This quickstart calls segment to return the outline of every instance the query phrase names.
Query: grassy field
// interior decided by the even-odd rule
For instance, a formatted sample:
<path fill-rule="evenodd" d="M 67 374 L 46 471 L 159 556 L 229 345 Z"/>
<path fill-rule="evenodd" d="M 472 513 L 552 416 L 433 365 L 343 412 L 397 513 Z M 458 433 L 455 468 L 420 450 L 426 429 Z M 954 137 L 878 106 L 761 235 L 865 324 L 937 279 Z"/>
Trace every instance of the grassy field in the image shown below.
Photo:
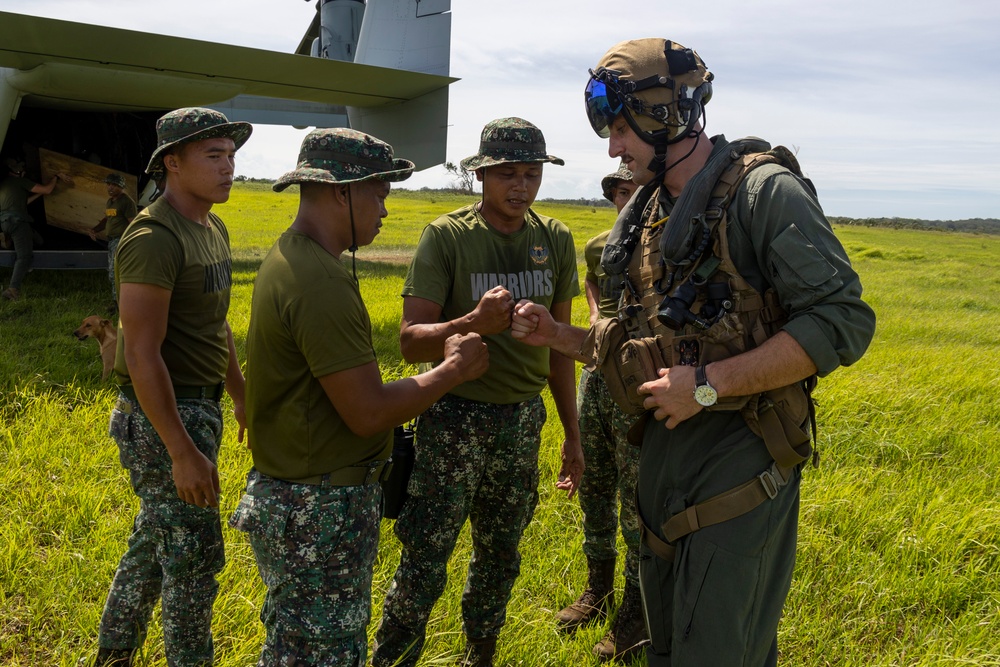
<path fill-rule="evenodd" d="M 1000 237 L 846 227 L 837 230 L 860 274 L 880 325 L 873 346 L 859 363 L 822 380 L 818 389 L 821 465 L 805 474 L 797 571 L 780 631 L 782 666 L 879 666 L 1000 665 L 1000 382 L 1000 266 Z M 102 312 L 108 298 L 103 272 L 37 272 L 28 275 L 21 302 L 0 304 L 0 666 L 83 665 L 93 654 L 103 601 L 138 507 L 106 429 L 115 391 L 111 382 L 103 383 L 96 344 L 76 341 L 70 333 L 86 315 Z M 501 639 L 498 665 L 594 665 L 590 650 L 606 628 L 593 627 L 568 638 L 557 633 L 551 614 L 576 597 L 585 582 L 579 505 L 554 489 L 561 429 L 553 417 L 545 431 L 541 503 L 523 544 L 524 561 Z M 456 195 L 398 192 L 389 197 L 390 217 L 374 245 L 357 252 L 357 270 L 374 325 L 377 350 L 386 380 L 414 372 L 400 360 L 397 338 L 404 267 L 423 223 L 470 200 Z M 219 211 L 231 230 L 235 263 L 235 290 L 230 318 L 242 357 L 254 273 L 268 247 L 294 216 L 296 194 L 274 194 L 263 186 L 242 185 Z M 217 664 L 228 667 L 254 664 L 264 632 L 257 618 L 264 591 L 245 537 L 226 528 L 228 564 L 221 576 L 214 623 Z M 470 548 L 466 533 L 455 554 L 449 587 L 433 613 L 424 664 L 450 664 L 461 646 L 460 595 Z M 230 420 L 221 460 L 224 516 L 235 508 L 251 458 L 236 441 Z M 581 259 L 585 240 L 611 223 L 611 209 L 540 205 L 539 212 L 561 218 L 573 229 Z M 386 520 L 373 591 L 373 630 L 400 551 Z M 161 630 L 155 618 L 142 664 L 163 666 Z M 585 303 L 574 303 L 574 320 L 585 321 Z"/>

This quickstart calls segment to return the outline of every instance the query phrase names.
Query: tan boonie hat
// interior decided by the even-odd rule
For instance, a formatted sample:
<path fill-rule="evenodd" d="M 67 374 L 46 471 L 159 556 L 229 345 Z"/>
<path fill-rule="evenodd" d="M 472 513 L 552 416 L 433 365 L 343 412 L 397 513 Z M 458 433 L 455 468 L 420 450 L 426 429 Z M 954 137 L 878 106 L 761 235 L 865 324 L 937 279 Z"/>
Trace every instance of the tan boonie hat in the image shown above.
<path fill-rule="evenodd" d="M 146 169 L 147 174 L 153 175 L 164 171 L 162 157 L 173 147 L 185 143 L 220 137 L 231 138 L 238 150 L 248 139 L 253 129 L 250 123 L 239 121 L 230 123 L 226 116 L 220 112 L 210 109 L 198 107 L 189 107 L 175 110 L 164 115 L 156 121 L 157 145 Z"/>
<path fill-rule="evenodd" d="M 307 182 L 329 184 L 343 184 L 375 179 L 393 182 L 405 180 L 412 174 L 414 163 L 408 160 L 393 157 L 393 149 L 389 144 L 367 134 L 348 128 L 315 129 L 305 137 L 301 145 L 296 169 L 281 176 L 272 187 L 274 191 L 281 192 L 290 185 Z"/>
<path fill-rule="evenodd" d="M 627 167 L 623 161 L 617 171 L 604 177 L 601 182 L 603 196 L 609 201 L 614 203 L 614 191 L 620 181 L 631 181 L 633 176 L 632 172 Z"/>
<path fill-rule="evenodd" d="M 124 177 L 120 174 L 116 173 L 109 173 L 104 180 L 104 183 L 114 185 L 120 188 L 124 189 L 126 185 Z"/>
<path fill-rule="evenodd" d="M 649 132 L 663 130 L 666 125 L 670 130 L 669 139 L 674 138 L 687 121 L 679 116 L 684 110 L 679 107 L 679 100 L 690 97 L 700 86 L 708 95 L 701 99 L 701 104 L 707 103 L 711 95 L 711 82 L 714 78 L 697 52 L 673 41 L 660 38 L 646 38 L 620 42 L 607 51 L 598 63 L 596 69 L 602 68 L 617 73 L 620 83 L 638 82 L 657 77 L 672 81 L 670 85 L 658 85 L 635 91 L 632 95 L 647 105 L 660 105 L 666 112 L 663 118 L 655 118 L 643 113 L 631 113 L 632 117 L 642 130 Z"/>
<path fill-rule="evenodd" d="M 460 166 L 467 171 L 474 171 L 480 168 L 506 163 L 523 162 L 549 162 L 559 165 L 564 165 L 564 160 L 547 154 L 543 133 L 534 125 L 523 119 L 515 117 L 508 117 L 494 120 L 488 123 L 482 131 L 479 152 L 462 160 Z"/>

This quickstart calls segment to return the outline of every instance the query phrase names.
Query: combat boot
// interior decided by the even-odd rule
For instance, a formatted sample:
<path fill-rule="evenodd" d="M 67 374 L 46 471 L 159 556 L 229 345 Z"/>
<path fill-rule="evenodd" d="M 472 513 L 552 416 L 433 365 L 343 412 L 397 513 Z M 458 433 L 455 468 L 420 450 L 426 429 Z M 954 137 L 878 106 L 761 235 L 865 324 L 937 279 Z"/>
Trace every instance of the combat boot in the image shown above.
<path fill-rule="evenodd" d="M 496 649 L 497 637 L 490 637 L 476 640 L 467 639 L 464 657 L 462 661 L 459 663 L 459 667 L 493 667 L 493 659 Z"/>
<path fill-rule="evenodd" d="M 94 662 L 94 667 L 132 667 L 136 649 L 111 649 L 99 647 Z"/>
<path fill-rule="evenodd" d="M 594 654 L 603 662 L 613 659 L 625 662 L 631 661 L 642 653 L 649 640 L 644 617 L 639 586 L 626 581 L 621 605 L 612 627 L 601 641 L 594 648 Z"/>
<path fill-rule="evenodd" d="M 581 626 L 586 624 L 605 619 L 614 602 L 613 586 L 615 569 L 615 559 L 603 560 L 595 560 L 588 557 L 588 585 L 586 589 L 577 600 L 556 614 L 556 619 L 560 629 L 566 632 L 573 632 Z"/>

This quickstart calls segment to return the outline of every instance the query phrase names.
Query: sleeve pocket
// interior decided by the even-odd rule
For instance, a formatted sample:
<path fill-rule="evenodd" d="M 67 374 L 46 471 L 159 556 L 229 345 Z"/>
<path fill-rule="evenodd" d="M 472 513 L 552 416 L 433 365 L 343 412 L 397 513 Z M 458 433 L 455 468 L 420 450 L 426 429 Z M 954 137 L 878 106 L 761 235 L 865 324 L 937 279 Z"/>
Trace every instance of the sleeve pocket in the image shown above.
<path fill-rule="evenodd" d="M 837 270 L 815 246 L 793 224 L 787 228 L 773 240 L 768 251 L 769 267 L 773 277 L 793 287 L 797 285 L 809 287 L 817 287 L 826 283 L 837 275 Z"/>

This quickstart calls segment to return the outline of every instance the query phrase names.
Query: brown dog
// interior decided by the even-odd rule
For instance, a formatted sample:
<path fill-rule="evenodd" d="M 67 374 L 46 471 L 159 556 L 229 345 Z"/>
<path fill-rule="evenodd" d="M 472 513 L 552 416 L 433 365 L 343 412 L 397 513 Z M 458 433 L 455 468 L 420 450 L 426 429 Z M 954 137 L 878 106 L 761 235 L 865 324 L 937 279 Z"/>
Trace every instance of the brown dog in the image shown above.
<path fill-rule="evenodd" d="M 88 338 L 93 338 L 98 341 L 103 365 L 102 381 L 107 379 L 113 370 L 115 361 L 117 334 L 116 327 L 110 320 L 102 318 L 96 315 L 85 317 L 80 327 L 72 333 L 76 338 L 82 341 Z"/>

